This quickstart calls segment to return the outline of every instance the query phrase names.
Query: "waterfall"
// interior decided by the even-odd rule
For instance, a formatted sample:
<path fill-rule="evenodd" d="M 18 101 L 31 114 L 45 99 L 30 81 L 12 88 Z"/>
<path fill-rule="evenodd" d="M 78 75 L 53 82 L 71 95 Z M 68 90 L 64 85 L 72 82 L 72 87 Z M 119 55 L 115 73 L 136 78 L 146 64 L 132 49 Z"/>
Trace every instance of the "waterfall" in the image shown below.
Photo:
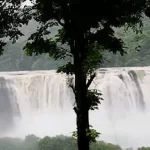
<path fill-rule="evenodd" d="M 71 135 L 72 131 L 76 130 L 76 117 L 73 110 L 74 100 L 74 95 L 71 89 L 67 85 L 67 77 L 63 74 L 58 74 L 53 70 L 51 71 L 32 71 L 10 72 L 1 72 L 0 75 L 0 136 L 23 137 L 28 134 L 34 134 L 41 137 L 46 135 L 53 136 L 60 134 Z M 150 96 L 149 92 L 150 86 L 150 67 L 144 67 L 142 68 L 110 68 L 97 70 L 97 75 L 90 88 L 93 89 L 98 89 L 102 92 L 104 100 L 96 111 L 90 111 L 90 119 L 91 125 L 101 133 L 100 140 L 117 144 L 124 147 L 150 146 L 150 129 L 149 131 L 150 123 Z"/>

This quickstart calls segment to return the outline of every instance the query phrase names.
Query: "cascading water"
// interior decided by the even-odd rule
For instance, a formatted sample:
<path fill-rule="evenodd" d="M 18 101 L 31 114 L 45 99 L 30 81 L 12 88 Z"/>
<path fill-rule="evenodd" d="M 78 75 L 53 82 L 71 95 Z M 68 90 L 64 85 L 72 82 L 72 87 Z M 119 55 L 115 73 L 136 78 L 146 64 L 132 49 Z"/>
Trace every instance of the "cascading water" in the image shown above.
<path fill-rule="evenodd" d="M 76 130 L 76 116 L 72 109 L 74 102 L 74 96 L 71 89 L 68 88 L 67 83 L 66 76 L 61 74 L 56 74 L 55 71 L 31 71 L 25 72 L 6 72 L 0 73 L 0 132 L 1 136 L 22 137 L 28 134 L 34 134 L 41 137 L 47 135 L 52 136 L 60 134 L 71 135 L 72 131 Z M 98 70 L 97 76 L 91 86 L 91 89 L 95 88 L 101 90 L 103 95 L 104 100 L 97 111 L 90 111 L 90 121 L 94 128 L 95 128 L 102 133 L 100 137 L 101 140 L 118 144 L 123 147 L 129 147 L 150 146 L 150 96 L 149 92 L 150 86 L 150 67 L 144 67 L 142 68 L 118 68 Z"/>

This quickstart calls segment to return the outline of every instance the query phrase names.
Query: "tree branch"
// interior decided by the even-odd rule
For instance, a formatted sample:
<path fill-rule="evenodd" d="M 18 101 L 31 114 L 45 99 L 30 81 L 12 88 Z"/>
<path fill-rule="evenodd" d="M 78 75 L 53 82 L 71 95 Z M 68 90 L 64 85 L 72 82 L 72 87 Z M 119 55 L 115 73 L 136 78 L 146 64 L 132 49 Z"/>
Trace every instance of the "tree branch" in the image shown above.
<path fill-rule="evenodd" d="M 86 85 L 87 90 L 96 76 L 96 73 L 95 73 L 91 75 L 89 80 L 88 81 Z"/>

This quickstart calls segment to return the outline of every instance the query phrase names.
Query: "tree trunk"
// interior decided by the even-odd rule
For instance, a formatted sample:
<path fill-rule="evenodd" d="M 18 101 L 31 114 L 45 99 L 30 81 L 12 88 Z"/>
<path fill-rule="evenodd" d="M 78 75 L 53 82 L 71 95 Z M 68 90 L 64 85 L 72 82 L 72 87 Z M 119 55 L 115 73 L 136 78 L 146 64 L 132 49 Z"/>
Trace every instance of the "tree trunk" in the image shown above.
<path fill-rule="evenodd" d="M 88 111 L 81 110 L 83 111 L 81 112 L 77 115 L 77 128 L 78 132 L 77 130 L 78 136 L 78 150 L 89 150 L 89 137 L 88 139 L 86 132 L 87 134 L 87 130 L 89 129 L 88 112 Z"/>
<path fill-rule="evenodd" d="M 86 82 L 86 78 L 83 73 L 82 68 L 78 67 L 78 70 L 76 74 L 75 75 L 75 83 L 76 93 L 75 97 L 76 95 L 77 108 L 78 112 L 77 110 L 77 126 L 78 142 L 78 150 L 89 150 L 89 138 L 87 136 L 87 130 L 89 130 L 89 110 L 87 106 L 87 102 L 86 99 L 87 95 Z"/>
<path fill-rule="evenodd" d="M 87 96 L 86 77 L 86 73 L 84 69 L 85 52 L 84 33 L 81 25 L 78 21 L 77 23 L 79 23 L 76 28 L 75 26 L 76 32 L 76 37 L 74 43 L 75 45 L 74 49 L 71 48 L 74 53 L 73 52 L 74 57 L 75 81 L 75 94 L 76 106 L 77 122 L 77 126 L 78 150 L 89 150 L 89 139 L 87 136 L 87 130 L 89 130 L 89 110 L 87 102 Z"/>

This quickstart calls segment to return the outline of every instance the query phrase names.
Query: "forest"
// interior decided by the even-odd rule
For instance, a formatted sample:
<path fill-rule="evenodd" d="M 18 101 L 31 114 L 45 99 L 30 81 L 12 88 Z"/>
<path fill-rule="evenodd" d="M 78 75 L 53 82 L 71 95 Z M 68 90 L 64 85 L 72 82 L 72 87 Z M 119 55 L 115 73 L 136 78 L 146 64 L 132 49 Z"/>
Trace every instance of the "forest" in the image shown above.
<path fill-rule="evenodd" d="M 129 67 L 146 66 L 150 66 L 150 21 L 149 19 L 145 17 L 143 22 L 144 24 L 142 33 L 135 34 L 132 30 L 128 30 L 128 32 L 123 28 L 116 29 L 116 33 L 118 37 L 122 38 L 125 43 L 126 48 L 125 49 L 127 53 L 123 56 L 122 57 L 119 53 L 115 54 L 111 53 L 108 51 L 103 51 L 102 53 L 104 54 L 104 58 L 103 62 L 100 67 Z M 51 70 L 55 69 L 66 62 L 68 60 L 58 60 L 56 61 L 48 56 L 48 54 L 44 54 L 36 56 L 27 56 L 25 52 L 24 53 L 23 48 L 26 43 L 26 41 L 30 34 L 35 32 L 35 30 L 38 25 L 34 20 L 30 21 L 29 25 L 27 26 L 22 27 L 22 30 L 25 36 L 20 39 L 15 43 L 13 44 L 9 41 L 5 47 L 4 53 L 0 58 L 0 71 L 12 71 L 33 70 Z M 53 28 L 52 31 L 52 38 L 57 32 L 57 28 Z"/>
<path fill-rule="evenodd" d="M 76 140 L 74 138 L 61 135 L 54 137 L 49 137 L 47 136 L 41 139 L 39 137 L 35 137 L 37 136 L 31 134 L 31 135 L 26 136 L 25 139 L 15 138 L 0 138 L 0 150 L 77 150 Z M 91 150 L 122 150 L 120 146 L 112 144 L 103 142 L 104 141 L 98 141 L 95 143 L 91 144 Z M 142 148 L 138 148 L 138 150 L 150 150 L 150 147 L 140 147 Z M 128 148 L 125 150 L 133 150 L 132 148 Z"/>

